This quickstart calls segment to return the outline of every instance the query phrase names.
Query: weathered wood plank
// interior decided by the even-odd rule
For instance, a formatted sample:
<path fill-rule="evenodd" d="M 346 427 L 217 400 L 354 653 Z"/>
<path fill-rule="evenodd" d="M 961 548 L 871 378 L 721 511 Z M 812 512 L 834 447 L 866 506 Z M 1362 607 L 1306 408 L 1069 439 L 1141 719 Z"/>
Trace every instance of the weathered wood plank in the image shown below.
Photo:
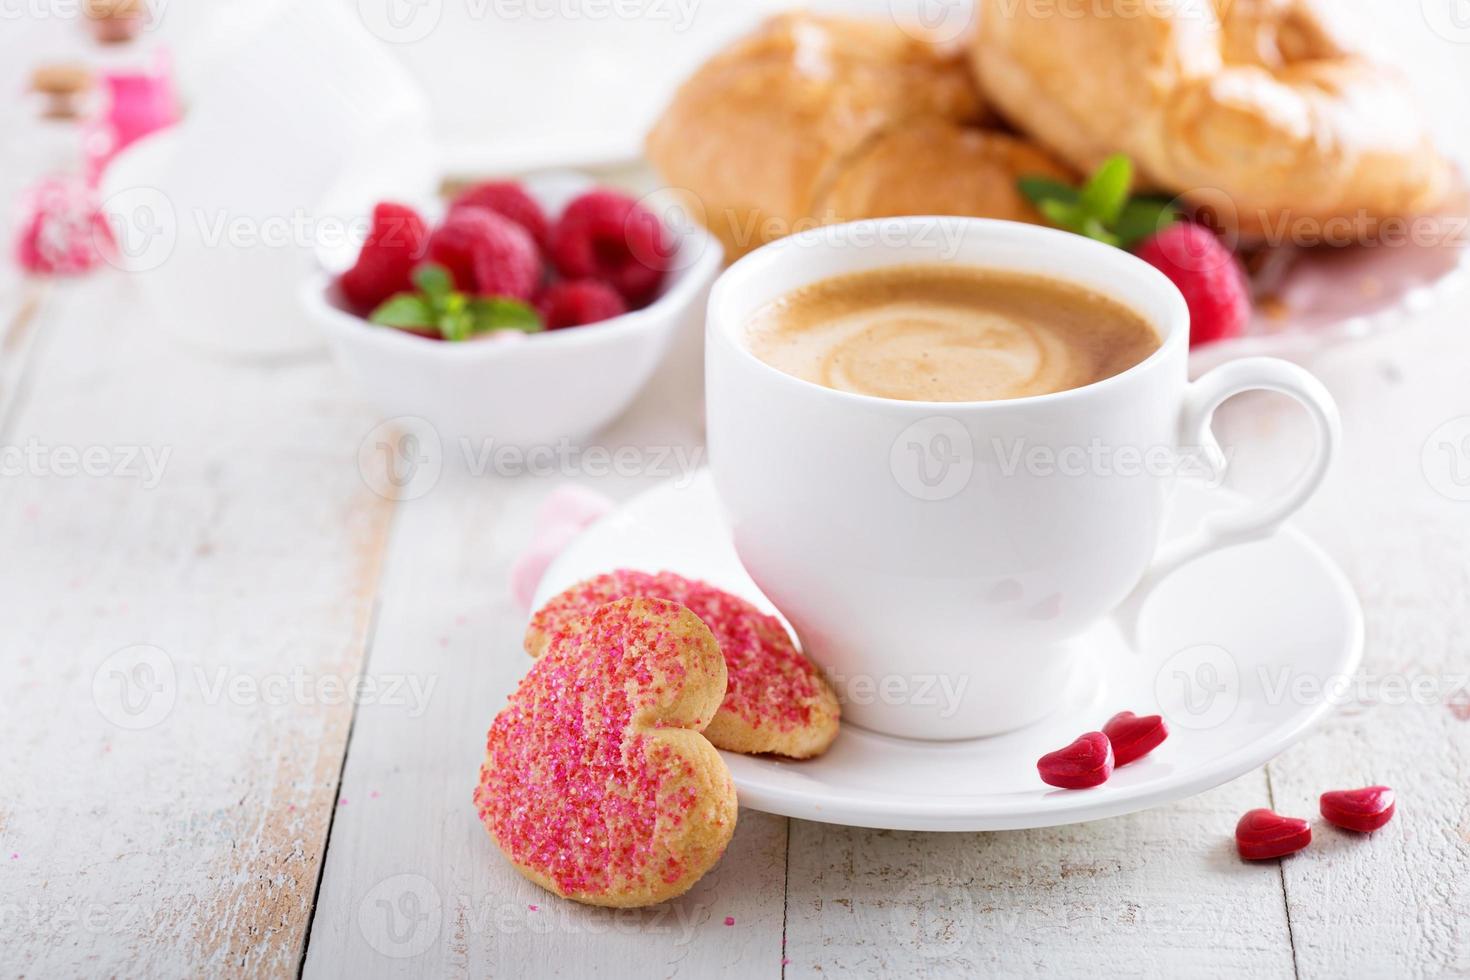
<path fill-rule="evenodd" d="M 1321 791 L 1382 783 L 1395 787 L 1401 800 L 1393 822 L 1369 838 L 1319 823 L 1313 848 L 1283 864 L 1299 973 L 1303 978 L 1465 975 L 1470 969 L 1470 695 L 1470 441 L 1470 392 L 1465 383 L 1470 348 L 1461 311 L 1450 309 L 1391 336 L 1319 357 L 1312 366 L 1338 394 L 1344 409 L 1344 452 L 1331 486 L 1332 511 L 1309 514 L 1308 527 L 1344 566 L 1364 604 L 1368 634 L 1363 668 L 1332 697 L 1341 705 L 1318 733 L 1268 766 L 1273 789 L 1282 811 L 1316 818 Z"/>
<path fill-rule="evenodd" d="M 46 313 L 45 340 L 5 431 L 7 446 L 46 453 L 0 481 L 0 669 L 0 913 L 6 925 L 5 972 L 32 975 L 293 975 L 298 967 L 352 709 L 336 687 L 357 673 L 391 509 L 364 486 L 353 459 L 363 426 L 356 404 L 335 394 L 345 383 L 323 360 L 284 367 L 229 364 L 200 358 L 167 341 L 136 313 L 125 280 L 104 276 L 70 287 Z"/>
<path fill-rule="evenodd" d="M 1241 809 L 1267 803 L 1267 789 L 1259 772 L 1177 805 L 1104 821 L 1044 830 L 986 834 L 930 834 L 877 831 L 792 821 L 787 924 L 786 977 L 1220 975 L 1291 976 L 1292 960 L 1279 873 L 1274 865 L 1248 866 L 1234 856 L 1231 831 Z"/>
<path fill-rule="evenodd" d="M 357 717 L 305 967 L 307 978 L 366 975 L 635 977 L 780 974 L 786 820 L 743 810 L 735 839 L 721 863 L 686 896 L 653 909 L 614 911 L 577 906 L 540 890 L 513 871 L 484 832 L 470 803 L 489 723 L 530 663 L 520 645 L 525 618 L 506 590 L 509 563 L 528 541 L 533 510 L 559 478 L 474 477 L 449 468 L 426 495 L 399 503 L 369 667 L 371 678 L 405 678 L 430 694 L 420 705 L 363 704 Z M 648 472 L 598 477 L 577 470 L 597 462 L 575 455 L 565 475 L 621 498 L 676 474 L 663 472 L 697 437 L 689 361 L 675 359 L 673 368 L 598 445 L 637 448 Z"/>
<path fill-rule="evenodd" d="M 12 274 L 0 273 L 0 433 L 4 433 L 4 424 L 12 405 L 18 400 L 23 386 L 27 367 L 41 331 L 42 313 L 53 286 L 50 282 L 25 280 Z"/>

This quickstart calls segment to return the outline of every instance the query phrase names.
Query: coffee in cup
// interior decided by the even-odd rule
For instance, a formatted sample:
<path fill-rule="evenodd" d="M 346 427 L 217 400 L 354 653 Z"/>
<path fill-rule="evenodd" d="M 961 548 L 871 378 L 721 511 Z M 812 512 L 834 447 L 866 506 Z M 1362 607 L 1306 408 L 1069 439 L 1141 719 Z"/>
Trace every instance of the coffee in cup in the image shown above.
<path fill-rule="evenodd" d="M 801 287 L 759 308 L 746 325 L 746 343 L 758 358 L 782 372 L 829 388 L 896 400 L 946 402 L 988 401 L 1047 394 L 1087 385 L 1126 371 L 1151 355 L 1161 345 L 1158 333 L 1140 313 L 1092 289 L 1051 277 L 997 269 L 932 264 L 895 266 L 828 278 Z"/>

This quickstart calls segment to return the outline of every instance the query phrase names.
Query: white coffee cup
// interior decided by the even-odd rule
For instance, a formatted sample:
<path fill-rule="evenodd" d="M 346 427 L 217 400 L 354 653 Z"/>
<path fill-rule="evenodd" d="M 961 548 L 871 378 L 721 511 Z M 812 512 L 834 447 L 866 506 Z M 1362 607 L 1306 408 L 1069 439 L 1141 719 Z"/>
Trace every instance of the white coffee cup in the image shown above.
<path fill-rule="evenodd" d="M 1010 222 L 954 217 L 904 217 L 817 228 L 764 246 L 735 263 L 717 281 L 710 296 L 706 346 L 708 439 L 712 472 L 740 558 L 751 577 L 792 623 L 807 655 L 826 671 L 844 697 L 844 721 L 890 735 L 934 739 L 969 738 L 1012 730 L 1048 714 L 1082 651 L 1072 641 L 1111 614 L 1131 615 L 1141 595 L 1163 574 L 1201 553 L 1269 535 L 1317 489 L 1339 437 L 1337 410 L 1325 388 L 1304 369 L 1284 361 L 1255 357 L 1224 364 L 1192 384 L 1187 379 L 1189 313 L 1179 292 L 1159 271 L 1124 251 L 1061 231 Z M 1149 358 L 1120 374 L 1079 388 L 1010 400 L 967 402 L 898 401 L 831 389 L 783 373 L 750 353 L 743 332 L 757 308 L 803 285 L 835 275 L 911 263 L 938 263 L 1030 272 L 1080 284 L 1121 301 L 1153 323 L 1163 343 Z M 1302 403 L 1316 424 L 1316 449 L 1296 482 L 1280 496 L 1217 517 L 1169 554 L 1156 554 L 1169 493 L 1181 466 L 1204 458 L 1212 468 L 1223 465 L 1209 427 L 1213 411 L 1227 398 L 1252 388 L 1282 392 Z"/>

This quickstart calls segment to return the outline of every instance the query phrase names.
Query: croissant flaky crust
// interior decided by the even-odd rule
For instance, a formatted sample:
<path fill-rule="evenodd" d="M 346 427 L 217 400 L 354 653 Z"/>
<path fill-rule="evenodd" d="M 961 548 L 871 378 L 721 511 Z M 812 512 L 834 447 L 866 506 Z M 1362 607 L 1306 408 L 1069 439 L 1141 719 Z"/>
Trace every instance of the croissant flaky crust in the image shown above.
<path fill-rule="evenodd" d="M 982 0 L 971 58 L 986 98 L 1007 118 L 1074 167 L 1088 171 L 1112 152 L 1128 153 L 1144 180 L 1206 206 L 1247 236 L 1280 234 L 1294 222 L 1346 219 L 1362 224 L 1429 213 L 1445 201 L 1452 188 L 1453 170 L 1433 144 L 1403 77 L 1336 36 L 1324 11 L 1310 0 L 1091 0 L 1081 3 Z"/>
<path fill-rule="evenodd" d="M 1031 173 L 1068 178 L 1070 172 L 1025 139 L 986 128 L 987 114 L 963 51 L 948 50 L 883 19 L 871 21 L 795 13 L 776 16 L 711 59 L 686 81 L 648 137 L 647 155 L 667 184 L 682 191 L 693 211 L 722 242 L 729 259 L 804 227 L 865 217 L 935 213 L 1042 220 L 1016 190 L 1016 177 Z"/>

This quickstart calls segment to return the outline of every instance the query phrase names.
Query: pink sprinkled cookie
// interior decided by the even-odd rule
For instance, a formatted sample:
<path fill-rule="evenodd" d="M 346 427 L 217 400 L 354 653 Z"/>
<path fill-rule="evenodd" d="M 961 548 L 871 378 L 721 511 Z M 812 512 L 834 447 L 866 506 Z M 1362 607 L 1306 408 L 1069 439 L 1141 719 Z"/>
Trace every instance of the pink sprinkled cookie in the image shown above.
<path fill-rule="evenodd" d="M 726 668 L 714 636 L 696 615 L 675 603 L 652 598 L 628 598 L 601 606 L 553 638 L 489 729 L 486 757 L 473 799 L 482 822 L 513 865 L 530 880 L 564 897 L 594 905 L 625 907 L 648 905 L 682 894 L 719 860 L 735 829 L 737 806 L 734 786 L 723 760 L 702 734 L 726 692 Z"/>
<path fill-rule="evenodd" d="M 724 700 L 704 734 L 716 747 L 741 753 L 773 753 L 795 758 L 806 758 L 822 754 L 837 735 L 840 711 L 836 695 L 815 668 L 795 647 L 781 623 L 744 600 L 705 583 L 664 571 L 656 574 L 622 569 L 582 581 L 553 598 L 532 617 L 524 643 L 531 656 L 539 656 L 564 632 L 574 628 L 578 620 L 603 603 L 629 596 L 660 598 L 680 603 L 695 613 L 714 634 L 724 656 L 729 678 Z"/>

